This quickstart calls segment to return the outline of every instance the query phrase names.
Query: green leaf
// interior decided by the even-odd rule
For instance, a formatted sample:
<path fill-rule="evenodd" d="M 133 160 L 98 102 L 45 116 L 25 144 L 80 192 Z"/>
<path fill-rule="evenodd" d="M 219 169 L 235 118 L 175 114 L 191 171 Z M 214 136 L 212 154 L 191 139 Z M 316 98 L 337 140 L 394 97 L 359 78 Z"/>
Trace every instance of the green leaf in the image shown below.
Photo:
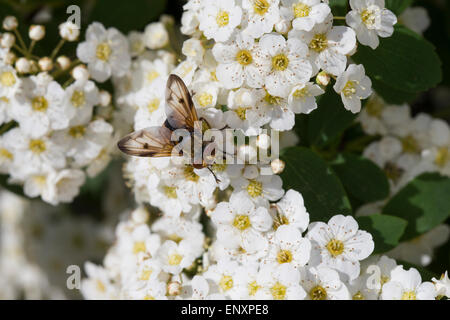
<path fill-rule="evenodd" d="M 417 177 L 397 193 L 386 205 L 383 210 L 384 214 L 392 215 L 400 217 L 408 221 L 408 225 L 406 231 L 402 240 L 409 240 L 432 229 L 446 220 L 450 215 L 450 178 L 444 177 L 437 173 L 426 173 Z"/>
<path fill-rule="evenodd" d="M 332 11 L 332 14 L 335 16 L 345 16 L 347 12 L 348 0 L 330 0 L 329 3 L 329 5 Z"/>
<path fill-rule="evenodd" d="M 390 10 L 396 14 L 397 16 L 413 4 L 414 0 L 386 0 L 385 4 L 386 8 Z"/>
<path fill-rule="evenodd" d="M 389 86 L 378 80 L 372 79 L 372 86 L 375 91 L 381 96 L 385 102 L 391 104 L 400 105 L 404 103 L 410 103 L 416 99 L 418 95 L 417 93 L 413 93 L 393 88 Z"/>
<path fill-rule="evenodd" d="M 302 147 L 294 147 L 283 150 L 281 158 L 286 162 L 286 166 L 281 176 L 283 180 L 283 187 L 286 189 L 294 189 L 301 193 L 304 199 L 306 207 L 310 215 L 312 221 L 328 221 L 333 215 L 340 214 L 348 215 L 352 212 L 349 200 L 341 183 L 327 163 L 309 149 Z"/>
<path fill-rule="evenodd" d="M 389 194 L 389 184 L 385 174 L 383 172 L 378 166 L 371 161 L 363 157 L 349 153 L 342 153 L 335 159 L 331 165 L 334 170 L 342 182 L 348 194 L 358 200 L 363 204 L 380 200 L 387 198 Z"/>
<path fill-rule="evenodd" d="M 408 223 L 406 220 L 393 216 L 378 214 L 375 215 L 358 217 L 356 219 L 359 225 L 359 228 L 368 232 L 372 235 L 375 246 L 374 252 L 375 254 L 387 252 L 398 245 Z"/>
<path fill-rule="evenodd" d="M 357 63 L 364 65 L 368 76 L 373 80 L 381 82 L 386 86 L 394 89 L 406 92 L 415 93 L 427 90 L 436 86 L 442 79 L 441 62 L 432 44 L 414 32 L 402 26 L 396 26 L 394 34 L 388 38 L 380 39 L 380 45 L 375 51 L 366 46 L 359 46 L 357 52 L 352 58 Z M 377 92 L 382 96 L 389 94 L 387 89 Z"/>
<path fill-rule="evenodd" d="M 89 18 L 90 21 L 98 21 L 102 23 L 107 27 L 114 27 L 125 33 L 134 30 L 142 30 L 145 26 L 147 24 L 158 19 L 163 12 L 166 6 L 166 0 L 133 0 L 132 3 L 121 0 L 97 0 L 94 8 Z"/>
<path fill-rule="evenodd" d="M 327 92 L 318 99 L 318 108 L 308 115 L 308 139 L 311 144 L 320 148 L 328 145 L 336 141 L 336 140 L 345 130 L 351 126 L 356 116 L 356 115 L 345 109 L 342 103 L 340 96 L 329 86 Z"/>

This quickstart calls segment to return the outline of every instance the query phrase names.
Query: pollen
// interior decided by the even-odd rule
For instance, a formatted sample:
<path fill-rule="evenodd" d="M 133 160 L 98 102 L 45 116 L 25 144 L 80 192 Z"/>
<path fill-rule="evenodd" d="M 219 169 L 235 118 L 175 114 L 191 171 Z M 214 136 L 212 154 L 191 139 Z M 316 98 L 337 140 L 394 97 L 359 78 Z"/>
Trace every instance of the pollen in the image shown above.
<path fill-rule="evenodd" d="M 142 271 L 140 278 L 140 280 L 144 280 L 145 281 L 149 280 L 150 277 L 153 271 L 154 270 L 148 269 L 146 269 Z"/>
<path fill-rule="evenodd" d="M 204 92 L 200 94 L 197 100 L 201 107 L 205 107 L 211 105 L 213 101 L 213 97 L 210 93 Z"/>
<path fill-rule="evenodd" d="M 177 198 L 177 194 L 176 192 L 177 188 L 176 187 L 164 186 L 164 193 L 168 198 L 175 199 Z"/>
<path fill-rule="evenodd" d="M 288 57 L 284 54 L 278 54 L 272 58 L 272 68 L 275 70 L 279 71 L 283 71 L 287 69 L 289 65 L 289 61 Z"/>
<path fill-rule="evenodd" d="M 156 71 L 153 70 L 151 71 L 147 74 L 147 80 L 150 84 L 152 82 L 160 76 L 160 74 Z"/>
<path fill-rule="evenodd" d="M 69 131 L 69 135 L 76 139 L 82 138 L 84 135 L 86 131 L 86 130 L 85 126 L 79 125 L 80 126 L 75 126 L 70 128 Z"/>
<path fill-rule="evenodd" d="M 284 297 L 285 299 L 287 289 L 286 286 L 282 285 L 281 283 L 277 282 L 274 286 L 270 288 L 271 293 L 275 301 L 276 300 L 284 300 Z"/>
<path fill-rule="evenodd" d="M 230 290 L 233 286 L 234 285 L 232 277 L 227 275 L 223 275 L 219 283 L 220 288 L 224 291 L 226 291 Z"/>
<path fill-rule="evenodd" d="M 16 83 L 16 79 L 13 73 L 9 71 L 5 71 L 7 72 L 2 72 L 0 75 L 0 83 L 3 85 L 1 86 L 10 87 L 12 86 Z"/>
<path fill-rule="evenodd" d="M 440 147 L 437 152 L 436 156 L 435 157 L 435 164 L 440 167 L 444 167 L 450 160 L 450 156 L 449 149 L 446 147 Z"/>
<path fill-rule="evenodd" d="M 245 230 L 251 226 L 251 223 L 249 217 L 246 215 L 238 215 L 234 218 L 233 225 L 234 227 L 242 231 Z"/>
<path fill-rule="evenodd" d="M 199 176 L 194 172 L 194 168 L 191 166 L 186 166 L 184 170 L 184 175 L 186 179 L 190 181 L 197 182 L 199 180 Z"/>
<path fill-rule="evenodd" d="M 258 285 L 256 281 L 254 281 L 248 284 L 248 291 L 250 296 L 254 296 L 256 293 L 256 292 L 262 287 Z"/>
<path fill-rule="evenodd" d="M 263 15 L 266 14 L 270 7 L 270 5 L 267 0 L 254 0 L 253 3 L 253 8 L 255 13 L 259 15 Z"/>
<path fill-rule="evenodd" d="M 249 50 L 241 50 L 237 53 L 236 58 L 237 62 L 242 65 L 245 66 L 246 66 L 252 63 L 253 62 L 253 58 Z"/>
<path fill-rule="evenodd" d="M 247 187 L 247 191 L 250 196 L 254 198 L 262 195 L 263 191 L 263 186 L 261 182 L 254 180 L 250 180 L 250 181 Z"/>
<path fill-rule="evenodd" d="M 328 40 L 325 34 L 316 34 L 311 41 L 309 45 L 309 48 L 319 53 L 325 50 L 328 46 Z"/>
<path fill-rule="evenodd" d="M 293 5 L 294 14 L 296 18 L 306 17 L 309 16 L 310 12 L 310 7 L 307 5 L 303 3 L 298 3 Z"/>
<path fill-rule="evenodd" d="M 106 42 L 101 42 L 103 43 L 98 44 L 96 50 L 96 56 L 99 60 L 106 61 L 104 62 L 108 61 L 112 52 L 110 45 Z"/>
<path fill-rule="evenodd" d="M 183 258 L 180 254 L 176 253 L 170 255 L 168 261 L 169 265 L 173 266 L 178 265 L 180 264 Z"/>
<path fill-rule="evenodd" d="M 324 287 L 318 285 L 311 289 L 309 293 L 311 300 L 326 300 L 327 296 L 327 293 Z"/>
<path fill-rule="evenodd" d="M 71 100 L 71 102 L 74 107 L 79 107 L 84 105 L 85 103 L 85 94 L 83 91 L 75 90 L 72 95 Z"/>
<path fill-rule="evenodd" d="M 29 148 L 33 153 L 38 154 L 39 154 L 45 151 L 46 149 L 46 145 L 44 141 L 39 139 L 34 139 L 36 140 L 31 140 L 29 143 Z"/>
<path fill-rule="evenodd" d="M 3 159 L 12 160 L 13 158 L 13 154 L 6 149 L 4 148 L 0 148 L 0 158 Z"/>
<path fill-rule="evenodd" d="M 371 10 L 366 9 L 361 12 L 361 19 L 364 24 L 368 27 L 370 27 L 374 26 L 376 21 L 376 17 L 373 11 Z"/>
<path fill-rule="evenodd" d="M 354 296 L 353 294 L 352 300 L 365 300 L 365 299 L 363 295 L 359 290 Z"/>
<path fill-rule="evenodd" d="M 401 299 L 404 300 L 416 300 L 416 293 L 413 291 L 407 291 L 405 292 L 404 292 Z"/>
<path fill-rule="evenodd" d="M 280 105 L 282 100 L 282 98 L 270 95 L 267 91 L 264 99 L 268 104 L 273 105 Z"/>
<path fill-rule="evenodd" d="M 224 27 L 228 25 L 229 23 L 229 16 L 228 12 L 224 11 L 225 10 L 220 10 L 216 17 L 216 22 L 219 27 Z"/>
<path fill-rule="evenodd" d="M 401 140 L 403 149 L 404 152 L 409 153 L 415 153 L 419 152 L 420 149 L 418 141 L 411 135 L 408 135 Z"/>
<path fill-rule="evenodd" d="M 303 99 L 308 96 L 308 89 L 305 87 L 306 88 L 298 89 L 293 93 L 293 96 L 297 99 Z"/>
<path fill-rule="evenodd" d="M 246 108 L 242 107 L 240 107 L 234 110 L 236 114 L 242 121 L 246 120 Z"/>
<path fill-rule="evenodd" d="M 32 106 L 33 110 L 41 112 L 47 110 L 48 106 L 48 102 L 45 97 L 41 96 L 37 96 L 32 99 Z"/>
<path fill-rule="evenodd" d="M 158 109 L 160 104 L 160 100 L 157 98 L 150 100 L 147 106 L 147 109 L 149 113 L 152 113 Z"/>
<path fill-rule="evenodd" d="M 289 221 L 287 217 L 286 216 L 277 214 L 275 218 L 274 217 L 273 228 L 275 231 L 282 225 L 288 225 L 289 223 Z"/>
<path fill-rule="evenodd" d="M 226 170 L 227 166 L 226 164 L 213 164 L 212 166 L 212 170 L 216 172 L 222 172 Z"/>
<path fill-rule="evenodd" d="M 290 263 L 292 260 L 293 256 L 291 252 L 292 251 L 286 250 L 280 250 L 277 255 L 277 260 L 279 264 L 288 263 Z"/>
<path fill-rule="evenodd" d="M 335 239 L 331 239 L 333 240 L 330 240 L 326 246 L 326 247 L 331 255 L 334 257 L 336 257 L 343 253 L 344 249 L 344 244 L 342 241 Z"/>
<path fill-rule="evenodd" d="M 136 254 L 141 253 L 139 252 L 144 252 L 146 251 L 146 247 L 144 242 L 140 241 L 136 242 L 135 241 L 133 248 L 133 253 Z"/>
<path fill-rule="evenodd" d="M 98 280 L 96 282 L 97 290 L 101 292 L 105 292 L 106 290 L 106 288 L 102 281 Z"/>
<path fill-rule="evenodd" d="M 353 81 L 349 80 L 345 85 L 342 91 L 345 97 L 350 97 L 355 94 L 356 94 L 356 85 L 355 81 Z"/>

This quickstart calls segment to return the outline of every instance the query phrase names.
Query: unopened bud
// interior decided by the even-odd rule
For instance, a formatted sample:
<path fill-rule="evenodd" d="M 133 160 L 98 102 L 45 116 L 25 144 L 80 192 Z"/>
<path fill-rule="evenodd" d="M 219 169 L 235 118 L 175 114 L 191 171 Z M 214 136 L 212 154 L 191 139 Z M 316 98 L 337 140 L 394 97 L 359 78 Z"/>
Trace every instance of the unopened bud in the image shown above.
<path fill-rule="evenodd" d="M 0 43 L 1 47 L 6 48 L 10 48 L 14 45 L 15 41 L 15 36 L 11 33 L 4 33 L 1 37 Z"/>
<path fill-rule="evenodd" d="M 264 150 L 266 150 L 270 148 L 271 143 L 270 139 L 271 140 L 269 135 L 262 133 L 264 134 L 260 134 L 257 138 L 257 142 L 256 143 L 258 147 Z"/>
<path fill-rule="evenodd" d="M 256 161 L 257 156 L 257 152 L 255 148 L 253 146 L 247 145 L 243 145 L 239 147 L 238 152 L 238 158 L 245 163 L 255 163 Z"/>
<path fill-rule="evenodd" d="M 41 71 L 49 71 L 53 69 L 53 64 L 52 60 L 48 57 L 42 57 L 38 62 L 39 68 L 40 66 Z"/>
<path fill-rule="evenodd" d="M 279 33 L 284 34 L 288 32 L 290 28 L 290 22 L 288 20 L 282 19 L 282 20 L 275 24 L 275 30 Z"/>
<path fill-rule="evenodd" d="M 138 208 L 132 212 L 131 217 L 131 218 L 135 223 L 140 224 L 144 224 L 148 222 L 149 218 L 149 214 L 147 210 L 143 207 L 140 207 Z"/>
<path fill-rule="evenodd" d="M 329 84 L 330 80 L 330 75 L 324 71 L 322 71 L 317 75 L 316 79 L 316 83 L 323 86 L 327 86 Z"/>
<path fill-rule="evenodd" d="M 274 174 L 281 174 L 284 170 L 285 166 L 285 162 L 283 160 L 279 159 L 276 159 L 271 162 L 271 167 Z"/>
<path fill-rule="evenodd" d="M 181 283 L 177 281 L 171 281 L 170 283 L 169 281 L 167 288 L 167 292 L 169 296 L 175 296 L 180 294 L 181 292 Z"/>
<path fill-rule="evenodd" d="M 104 90 L 100 90 L 99 94 L 100 100 L 100 106 L 105 107 L 109 106 L 111 103 L 111 94 L 108 92 Z"/>
<path fill-rule="evenodd" d="M 7 52 L 4 57 L 4 60 L 5 64 L 10 65 L 11 65 L 15 62 L 17 57 L 16 56 L 13 52 Z"/>
<path fill-rule="evenodd" d="M 3 28 L 8 31 L 11 31 L 17 28 L 18 26 L 18 21 L 16 17 L 12 16 L 8 16 L 4 18 L 3 23 Z"/>
<path fill-rule="evenodd" d="M 64 56 L 59 56 L 56 60 L 57 63 L 60 69 L 61 68 L 62 70 L 66 70 L 70 67 L 71 61 L 68 57 Z"/>
<path fill-rule="evenodd" d="M 45 34 L 45 27 L 42 25 L 31 25 L 29 29 L 29 38 L 33 40 L 38 41 L 44 38 Z"/>
<path fill-rule="evenodd" d="M 79 65 L 74 68 L 71 73 L 72 76 L 75 80 L 86 81 L 88 80 L 90 75 L 88 70 L 87 69 L 84 65 Z"/>
<path fill-rule="evenodd" d="M 31 69 L 31 64 L 29 60 L 23 57 L 22 57 L 18 59 L 15 64 L 15 69 L 16 67 L 17 72 L 22 73 L 29 73 Z"/>
<path fill-rule="evenodd" d="M 67 21 L 59 25 L 59 33 L 62 39 L 66 40 L 67 41 L 75 41 L 79 38 L 80 31 L 78 26 L 72 22 Z"/>

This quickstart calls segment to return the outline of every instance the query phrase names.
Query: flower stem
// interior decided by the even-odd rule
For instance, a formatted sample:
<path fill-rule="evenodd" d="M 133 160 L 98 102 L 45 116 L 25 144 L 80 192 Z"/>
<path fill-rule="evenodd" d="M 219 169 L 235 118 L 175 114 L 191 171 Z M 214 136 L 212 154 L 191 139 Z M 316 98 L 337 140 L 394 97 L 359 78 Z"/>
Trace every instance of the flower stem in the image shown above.
<path fill-rule="evenodd" d="M 50 58 L 51 59 L 53 60 L 56 56 L 62 47 L 64 45 L 65 41 L 64 39 L 61 39 L 55 48 L 52 52 Z"/>

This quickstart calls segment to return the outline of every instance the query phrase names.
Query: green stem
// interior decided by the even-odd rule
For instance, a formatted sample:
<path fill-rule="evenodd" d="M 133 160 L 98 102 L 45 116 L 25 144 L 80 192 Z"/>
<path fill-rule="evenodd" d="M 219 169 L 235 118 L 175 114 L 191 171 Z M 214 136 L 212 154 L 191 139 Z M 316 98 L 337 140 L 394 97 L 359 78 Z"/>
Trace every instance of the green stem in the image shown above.
<path fill-rule="evenodd" d="M 68 73 L 75 67 L 80 64 L 81 64 L 81 61 L 77 59 L 78 60 L 74 60 L 66 70 L 59 70 L 52 73 L 52 77 L 55 79 Z"/>
<path fill-rule="evenodd" d="M 14 29 L 14 34 L 15 34 L 17 39 L 18 39 L 20 45 L 24 52 L 27 52 L 27 46 L 26 46 L 24 41 L 21 35 L 17 29 L 18 28 Z"/>
<path fill-rule="evenodd" d="M 62 47 L 64 45 L 65 41 L 64 39 L 61 39 L 55 48 L 52 52 L 50 58 L 51 59 L 53 60 L 56 56 Z"/>
<path fill-rule="evenodd" d="M 334 16 L 333 19 L 336 20 L 344 20 L 347 18 L 343 16 Z"/>
<path fill-rule="evenodd" d="M 29 48 L 27 52 L 27 58 L 30 58 L 32 54 L 32 52 L 36 43 L 36 41 L 34 40 L 32 40 Z"/>

